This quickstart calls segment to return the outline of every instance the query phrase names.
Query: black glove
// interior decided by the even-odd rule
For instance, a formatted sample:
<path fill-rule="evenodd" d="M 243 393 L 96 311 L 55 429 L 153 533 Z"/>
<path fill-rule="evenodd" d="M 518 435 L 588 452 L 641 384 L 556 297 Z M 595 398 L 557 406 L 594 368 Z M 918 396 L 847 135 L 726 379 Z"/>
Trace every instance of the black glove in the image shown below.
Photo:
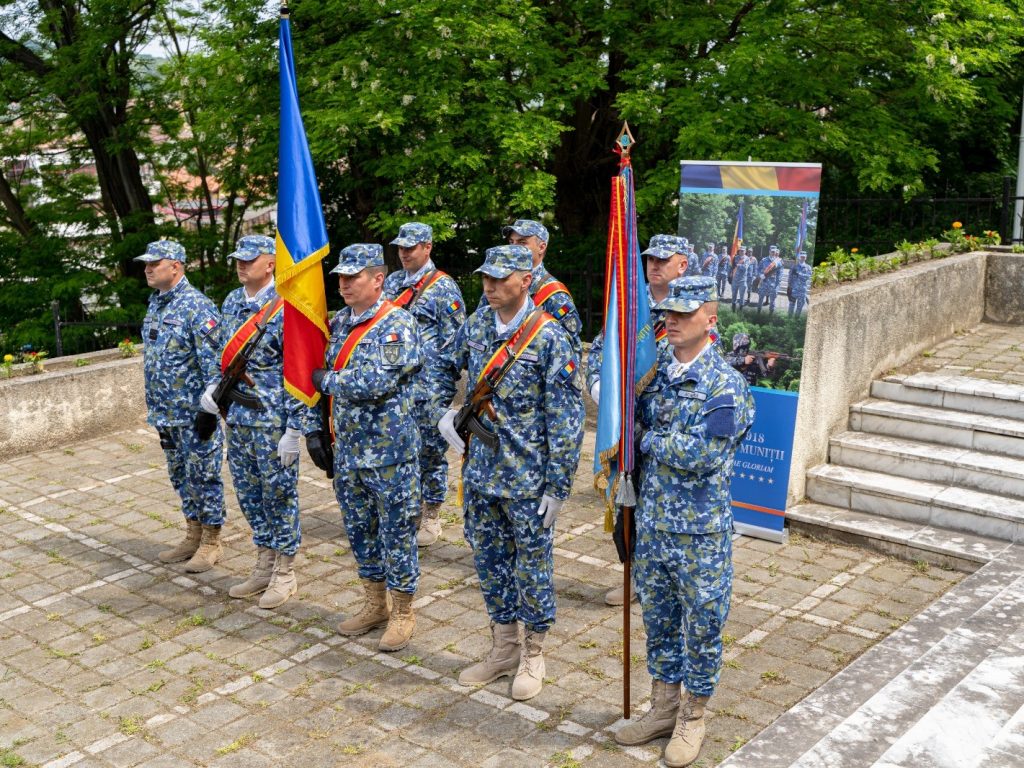
<path fill-rule="evenodd" d="M 201 441 L 208 441 L 218 427 L 218 416 L 202 411 L 196 414 L 194 425 L 197 435 Z"/>
<path fill-rule="evenodd" d="M 317 391 L 328 395 L 322 388 L 323 380 L 328 372 L 325 368 L 318 368 L 313 371 L 311 377 L 313 386 Z"/>
<path fill-rule="evenodd" d="M 315 432 L 306 436 L 306 445 L 308 454 L 315 465 L 326 473 L 329 478 L 333 476 L 333 447 L 323 432 Z"/>
<path fill-rule="evenodd" d="M 624 534 L 623 509 L 619 508 L 616 514 L 613 532 L 613 538 L 618 554 L 621 563 L 625 563 L 627 554 Z M 636 547 L 636 522 L 635 515 L 631 515 L 629 551 L 631 559 Z"/>

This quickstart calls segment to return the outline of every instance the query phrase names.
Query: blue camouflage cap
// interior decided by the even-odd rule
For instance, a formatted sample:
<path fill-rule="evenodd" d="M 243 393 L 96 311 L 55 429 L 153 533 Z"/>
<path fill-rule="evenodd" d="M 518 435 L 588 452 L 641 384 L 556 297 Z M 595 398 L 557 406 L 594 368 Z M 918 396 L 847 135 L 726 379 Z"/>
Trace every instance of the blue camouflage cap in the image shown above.
<path fill-rule="evenodd" d="M 484 264 L 475 271 L 499 279 L 505 278 L 516 271 L 530 271 L 532 267 L 532 253 L 525 245 L 501 245 L 486 249 Z"/>
<path fill-rule="evenodd" d="M 274 239 L 268 236 L 262 235 L 246 235 L 239 239 L 236 244 L 236 250 L 229 255 L 229 257 L 240 261 L 250 262 L 265 254 L 271 255 L 275 255 L 276 247 Z"/>
<path fill-rule="evenodd" d="M 716 288 L 716 282 L 712 277 L 700 276 L 676 278 L 669 283 L 667 297 L 656 305 L 655 309 L 683 313 L 689 313 L 696 310 L 705 303 L 718 300 Z"/>
<path fill-rule="evenodd" d="M 779 247 L 776 245 L 771 245 L 769 249 L 770 252 L 774 251 L 776 252 L 780 251 Z"/>
<path fill-rule="evenodd" d="M 369 267 L 384 267 L 383 248 L 380 244 L 355 243 L 346 247 L 340 252 L 338 265 L 329 274 L 339 274 L 349 276 L 355 275 Z"/>
<path fill-rule="evenodd" d="M 186 260 L 186 253 L 184 247 L 178 242 L 171 240 L 164 239 L 152 242 L 147 245 L 145 253 L 134 258 L 135 261 L 141 261 L 146 263 L 159 261 L 165 259 L 174 260 L 184 263 Z"/>
<path fill-rule="evenodd" d="M 410 248 L 424 242 L 432 242 L 432 229 L 429 225 L 418 222 L 410 222 L 400 226 L 398 235 L 389 243 L 401 247 Z"/>
<path fill-rule="evenodd" d="M 673 253 L 685 253 L 688 242 L 685 237 L 665 234 L 656 234 L 651 239 L 649 245 L 649 249 L 656 248 L 666 248 L 671 249 Z"/>
<path fill-rule="evenodd" d="M 501 231 L 502 237 L 508 238 L 512 231 L 524 237 L 535 236 L 543 242 L 548 242 L 549 234 L 547 228 L 537 221 L 524 219 L 518 219 L 511 225 L 503 227 Z"/>
<path fill-rule="evenodd" d="M 672 248 L 660 246 L 652 246 L 641 253 L 642 256 L 653 257 L 662 260 L 667 260 L 676 255 L 677 251 L 673 250 Z"/>

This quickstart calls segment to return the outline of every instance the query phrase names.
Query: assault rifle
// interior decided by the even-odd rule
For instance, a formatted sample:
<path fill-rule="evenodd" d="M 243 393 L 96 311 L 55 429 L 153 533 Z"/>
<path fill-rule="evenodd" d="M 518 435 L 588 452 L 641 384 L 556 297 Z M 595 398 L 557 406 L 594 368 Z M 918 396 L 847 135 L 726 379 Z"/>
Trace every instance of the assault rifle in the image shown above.
<path fill-rule="evenodd" d="M 769 368 L 768 361 L 772 361 L 772 368 L 774 368 L 774 361 L 778 360 L 789 361 L 796 359 L 796 357 L 779 352 L 771 351 L 750 350 L 744 354 L 754 356 L 754 363 L 758 368 L 762 376 L 770 376 L 774 371 Z"/>
<path fill-rule="evenodd" d="M 255 410 L 263 410 L 264 406 L 257 394 L 247 395 L 237 390 L 239 383 L 243 382 L 250 387 L 255 387 L 254 383 L 246 370 L 258 344 L 266 332 L 269 316 L 261 322 L 256 324 L 256 331 L 230 362 L 221 379 L 211 396 L 220 410 L 221 417 L 226 418 L 229 406 L 233 402 L 241 406 Z M 208 440 L 216 430 L 217 416 L 202 410 L 195 418 L 195 429 L 200 440 Z"/>
<path fill-rule="evenodd" d="M 479 418 L 481 414 L 486 413 L 493 421 L 498 417 L 491 402 L 494 393 L 489 377 L 483 375 L 467 398 L 465 403 L 456 414 L 453 426 L 468 448 L 469 436 L 474 435 L 480 439 L 492 450 L 496 450 L 499 444 L 498 435 L 483 424 Z"/>

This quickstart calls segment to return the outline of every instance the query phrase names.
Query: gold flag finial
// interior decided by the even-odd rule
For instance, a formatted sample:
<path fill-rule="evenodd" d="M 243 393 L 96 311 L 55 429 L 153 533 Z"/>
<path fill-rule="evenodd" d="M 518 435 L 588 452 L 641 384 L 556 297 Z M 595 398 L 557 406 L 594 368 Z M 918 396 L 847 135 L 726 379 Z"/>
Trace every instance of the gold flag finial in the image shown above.
<path fill-rule="evenodd" d="M 636 142 L 629 129 L 628 122 L 624 121 L 622 129 L 614 142 L 616 146 L 615 151 L 620 154 L 623 158 L 628 158 L 630 154 L 632 147 Z"/>

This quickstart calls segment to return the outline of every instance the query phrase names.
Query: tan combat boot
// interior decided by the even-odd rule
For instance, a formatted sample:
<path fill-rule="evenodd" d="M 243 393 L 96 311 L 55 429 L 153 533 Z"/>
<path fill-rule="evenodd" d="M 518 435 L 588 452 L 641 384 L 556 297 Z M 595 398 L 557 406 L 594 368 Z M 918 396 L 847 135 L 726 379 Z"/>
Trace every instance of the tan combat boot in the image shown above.
<path fill-rule="evenodd" d="M 487 684 L 502 676 L 514 674 L 518 667 L 520 659 L 519 628 L 517 623 L 501 624 L 491 622 L 492 648 L 485 659 L 467 668 L 460 673 L 458 680 L 460 685 L 466 686 Z"/>
<path fill-rule="evenodd" d="M 604 598 L 605 604 L 611 606 L 622 606 L 624 602 L 624 588 L 620 585 L 613 588 L 607 592 Z M 638 598 L 634 587 L 631 582 L 630 589 L 630 596 L 631 602 L 637 602 Z"/>
<path fill-rule="evenodd" d="M 651 707 L 640 719 L 629 723 L 614 734 L 615 741 L 620 745 L 631 746 L 644 744 L 658 738 L 671 735 L 675 728 L 679 709 L 680 695 L 680 687 L 678 683 L 668 683 L 654 678 L 652 685 Z"/>
<path fill-rule="evenodd" d="M 365 595 L 363 606 L 359 613 L 340 623 L 336 628 L 341 635 L 352 636 L 364 634 L 370 630 L 387 623 L 390 617 L 391 601 L 387 591 L 385 582 L 376 582 L 366 579 L 361 579 Z"/>
<path fill-rule="evenodd" d="M 379 642 L 378 647 L 380 651 L 397 651 L 407 646 L 412 636 L 416 621 L 412 606 L 414 594 L 396 591 L 391 593 L 392 601 L 392 606 L 386 629 Z"/>
<path fill-rule="evenodd" d="M 197 573 L 206 571 L 213 567 L 222 553 L 222 547 L 220 540 L 221 526 L 203 524 L 200 545 L 185 567 L 185 571 L 191 573 Z"/>
<path fill-rule="evenodd" d="M 423 503 L 420 515 L 417 534 L 417 544 L 421 547 L 427 547 L 436 542 L 440 535 L 442 528 L 442 524 L 440 518 L 440 504 Z"/>
<path fill-rule="evenodd" d="M 259 607 L 263 609 L 273 609 L 285 603 L 297 590 L 297 581 L 293 569 L 294 555 L 286 555 L 277 552 L 270 583 L 258 603 Z"/>
<path fill-rule="evenodd" d="M 526 629 L 524 636 L 523 651 L 520 658 L 520 662 L 512 686 L 512 698 L 520 701 L 529 699 L 539 694 L 542 688 L 545 671 L 545 665 L 542 653 L 546 633 L 539 633 Z"/>
<path fill-rule="evenodd" d="M 258 594 L 264 591 L 270 583 L 276 554 L 274 550 L 266 547 L 257 547 L 257 561 L 248 579 L 231 587 L 228 593 L 231 598 L 243 598 Z"/>
<path fill-rule="evenodd" d="M 706 696 L 700 697 L 687 692 L 687 698 L 680 708 L 675 728 L 665 749 L 664 758 L 665 765 L 669 768 L 682 768 L 689 765 L 698 757 L 705 734 L 705 724 L 704 717 L 706 704 L 710 698 Z"/>
<path fill-rule="evenodd" d="M 190 559 L 199 547 L 201 538 L 202 526 L 199 521 L 186 519 L 187 527 L 185 539 L 171 549 L 161 551 L 158 555 L 159 560 L 165 563 L 172 563 Z"/>

